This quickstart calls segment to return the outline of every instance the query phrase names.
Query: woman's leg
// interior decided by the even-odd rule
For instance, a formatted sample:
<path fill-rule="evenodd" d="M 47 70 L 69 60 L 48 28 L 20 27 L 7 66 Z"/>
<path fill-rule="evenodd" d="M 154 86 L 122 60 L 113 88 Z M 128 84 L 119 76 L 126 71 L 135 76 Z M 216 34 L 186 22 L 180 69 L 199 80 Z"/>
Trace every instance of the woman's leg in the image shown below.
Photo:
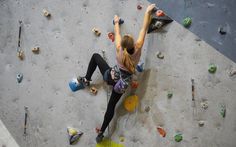
<path fill-rule="evenodd" d="M 109 66 L 103 58 L 98 53 L 94 53 L 90 61 L 87 71 L 85 78 L 89 81 L 91 81 L 91 78 L 97 66 L 98 66 L 100 71 L 103 76 L 105 72 L 105 71 L 110 68 Z"/>
<path fill-rule="evenodd" d="M 116 104 L 117 104 L 119 100 L 122 95 L 123 94 L 119 94 L 117 93 L 113 90 L 109 101 L 108 104 L 107 109 L 105 114 L 103 123 L 100 131 L 97 137 L 96 138 L 97 143 L 101 142 L 104 136 L 103 135 L 103 134 L 111 121 L 114 115 Z"/>
<path fill-rule="evenodd" d="M 109 101 L 108 104 L 107 109 L 105 114 L 104 119 L 100 132 L 103 133 L 105 132 L 105 130 L 108 126 L 112 119 L 114 115 L 116 105 L 120 99 L 120 96 L 121 98 L 122 94 L 117 93 L 113 90 Z"/>

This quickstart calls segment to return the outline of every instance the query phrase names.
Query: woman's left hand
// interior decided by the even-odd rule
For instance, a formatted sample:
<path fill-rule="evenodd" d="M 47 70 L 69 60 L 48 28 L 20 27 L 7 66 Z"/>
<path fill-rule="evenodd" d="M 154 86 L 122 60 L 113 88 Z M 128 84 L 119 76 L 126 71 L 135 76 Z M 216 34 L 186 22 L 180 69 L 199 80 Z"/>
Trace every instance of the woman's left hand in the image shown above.
<path fill-rule="evenodd" d="M 116 15 L 114 17 L 114 21 L 115 25 L 117 23 L 119 23 L 120 18 Z"/>

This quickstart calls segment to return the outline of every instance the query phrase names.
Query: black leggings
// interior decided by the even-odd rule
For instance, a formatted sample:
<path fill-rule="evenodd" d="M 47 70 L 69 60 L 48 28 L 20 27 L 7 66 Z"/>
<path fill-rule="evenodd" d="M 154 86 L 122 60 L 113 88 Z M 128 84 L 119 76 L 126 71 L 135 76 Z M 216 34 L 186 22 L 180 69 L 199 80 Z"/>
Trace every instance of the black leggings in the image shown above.
<path fill-rule="evenodd" d="M 101 128 L 101 132 L 104 133 L 109 124 L 112 119 L 114 115 L 116 105 L 122 95 L 123 94 L 116 93 L 113 89 L 112 92 L 110 99 L 108 103 L 107 109 L 105 114 L 103 123 Z M 87 71 L 86 76 L 85 76 L 87 80 L 91 80 L 92 75 L 94 72 L 97 66 L 98 66 L 101 73 L 104 76 L 105 71 L 111 68 L 109 66 L 106 62 L 99 54 L 95 53 L 94 53 L 90 61 Z M 110 74 L 109 75 L 110 77 Z"/>

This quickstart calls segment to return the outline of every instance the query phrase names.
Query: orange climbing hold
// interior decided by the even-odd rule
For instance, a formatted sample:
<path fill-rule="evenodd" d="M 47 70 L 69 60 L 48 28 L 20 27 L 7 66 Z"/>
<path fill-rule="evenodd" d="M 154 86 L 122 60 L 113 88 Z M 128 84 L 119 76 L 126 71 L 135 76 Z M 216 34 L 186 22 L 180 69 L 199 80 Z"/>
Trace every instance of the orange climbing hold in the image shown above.
<path fill-rule="evenodd" d="M 165 137 L 166 135 L 166 130 L 165 132 L 164 128 L 160 127 L 157 127 L 157 129 L 161 137 Z"/>
<path fill-rule="evenodd" d="M 125 109 L 129 112 L 133 112 L 137 106 L 138 104 L 138 96 L 136 95 L 132 95 L 130 96 L 129 96 L 125 99 L 124 104 Z"/>
<path fill-rule="evenodd" d="M 157 16 L 160 17 L 165 16 L 164 12 L 162 10 L 158 10 L 156 13 Z"/>

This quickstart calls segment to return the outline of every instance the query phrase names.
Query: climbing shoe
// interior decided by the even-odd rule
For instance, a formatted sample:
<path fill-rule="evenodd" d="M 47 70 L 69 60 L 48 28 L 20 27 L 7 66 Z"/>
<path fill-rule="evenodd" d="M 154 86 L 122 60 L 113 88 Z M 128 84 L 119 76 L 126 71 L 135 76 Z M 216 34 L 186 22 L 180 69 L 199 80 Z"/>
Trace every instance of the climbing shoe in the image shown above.
<path fill-rule="evenodd" d="M 103 140 L 104 136 L 103 133 L 99 133 L 97 137 L 96 138 L 96 142 L 99 143 Z"/>
<path fill-rule="evenodd" d="M 83 84 L 85 86 L 90 86 L 90 81 L 85 78 L 86 77 L 80 77 L 80 75 L 77 79 L 79 83 Z"/>

